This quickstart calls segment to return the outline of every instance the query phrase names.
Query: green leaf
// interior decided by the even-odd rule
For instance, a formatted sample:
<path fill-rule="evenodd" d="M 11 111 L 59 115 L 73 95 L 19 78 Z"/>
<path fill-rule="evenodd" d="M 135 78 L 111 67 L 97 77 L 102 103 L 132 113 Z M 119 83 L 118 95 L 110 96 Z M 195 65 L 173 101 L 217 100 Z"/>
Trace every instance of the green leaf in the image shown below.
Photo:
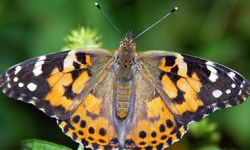
<path fill-rule="evenodd" d="M 215 146 L 207 146 L 203 147 L 196 150 L 221 150 L 219 147 Z"/>
<path fill-rule="evenodd" d="M 72 150 L 72 149 L 67 147 L 56 144 L 51 142 L 39 140 L 37 139 L 29 139 L 22 142 L 22 150 Z"/>
<path fill-rule="evenodd" d="M 82 144 L 79 144 L 78 149 L 76 150 L 84 150 L 84 148 Z"/>

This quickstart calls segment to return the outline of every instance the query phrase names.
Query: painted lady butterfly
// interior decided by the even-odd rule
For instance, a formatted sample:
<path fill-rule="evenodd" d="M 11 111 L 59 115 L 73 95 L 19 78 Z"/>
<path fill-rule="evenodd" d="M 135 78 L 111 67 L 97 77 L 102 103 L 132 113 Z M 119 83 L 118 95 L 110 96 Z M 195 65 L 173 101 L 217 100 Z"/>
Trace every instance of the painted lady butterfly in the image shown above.
<path fill-rule="evenodd" d="M 250 93 L 250 86 L 247 80 L 238 73 L 221 65 L 195 57 L 166 51 L 152 51 L 136 53 L 136 47 L 131 33 L 127 33 L 124 39 L 121 41 L 119 49 L 113 53 L 102 49 L 80 49 L 61 52 L 32 59 L 16 65 L 5 72 L 0 78 L 0 87 L 7 96 L 32 104 L 49 116 L 56 118 L 64 133 L 85 146 L 94 149 L 112 149 L 116 148 L 137 149 L 162 149 L 168 147 L 182 138 L 191 122 L 200 120 L 216 110 L 233 106 L 242 103 Z"/>

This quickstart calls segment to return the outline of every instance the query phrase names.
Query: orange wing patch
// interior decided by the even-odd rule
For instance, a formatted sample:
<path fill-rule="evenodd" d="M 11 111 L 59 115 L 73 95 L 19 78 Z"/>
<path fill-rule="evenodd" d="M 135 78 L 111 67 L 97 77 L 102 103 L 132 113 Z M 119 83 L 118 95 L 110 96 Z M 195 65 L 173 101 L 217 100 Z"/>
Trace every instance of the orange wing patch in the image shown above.
<path fill-rule="evenodd" d="M 78 53 L 77 51 L 71 50 L 73 51 L 70 51 L 64 60 L 63 65 L 63 72 L 69 72 L 74 70 L 75 69 L 79 69 L 74 66 L 74 63 L 77 63 L 81 69 L 86 68 L 92 65 L 91 59 L 89 55 L 84 55 L 86 54 Z"/>
<path fill-rule="evenodd" d="M 163 58 L 162 59 L 160 64 L 159 67 L 164 72 L 161 78 L 161 82 L 164 90 L 168 97 L 172 100 L 175 108 L 169 108 L 172 110 L 177 110 L 179 115 L 183 115 L 187 111 L 191 112 L 195 112 L 197 111 L 199 107 L 204 105 L 202 101 L 203 100 L 200 100 L 197 94 L 200 90 L 202 88 L 202 84 L 199 79 L 199 78 L 196 73 L 193 73 L 191 77 L 190 78 L 187 74 L 187 64 L 183 61 L 183 57 L 181 55 L 177 54 L 172 56 L 167 56 Z"/>
<path fill-rule="evenodd" d="M 51 89 L 44 99 L 52 106 L 55 107 L 61 107 L 65 110 L 68 111 L 72 111 L 81 101 L 74 98 L 76 94 L 80 94 L 86 86 L 87 82 L 90 78 L 89 70 L 86 68 L 92 65 L 91 59 L 89 55 L 72 50 L 73 51 L 69 51 L 63 62 L 63 69 L 60 70 L 57 66 L 51 72 L 48 78 L 47 79 L 48 84 L 50 85 Z"/>
<path fill-rule="evenodd" d="M 72 91 L 77 94 L 78 94 L 83 91 L 83 89 L 86 85 L 86 83 L 89 79 L 90 78 L 87 71 L 83 71 L 85 72 L 81 73 L 81 75 L 76 79 L 72 85 Z"/>
<path fill-rule="evenodd" d="M 173 115 L 160 97 L 157 97 L 153 99 L 146 103 L 147 108 L 147 119 L 139 120 L 138 121 L 138 122 L 127 137 L 127 143 L 124 143 L 131 147 L 135 146 L 142 149 L 152 148 L 156 149 L 160 149 L 168 147 L 173 143 L 181 139 L 187 128 L 183 126 L 175 120 L 174 116 Z"/>
<path fill-rule="evenodd" d="M 95 95 L 89 94 L 84 101 L 84 106 L 87 111 L 95 115 L 99 115 L 100 114 L 101 100 L 94 96 Z"/>
<path fill-rule="evenodd" d="M 182 104 L 176 104 L 175 106 L 181 115 L 187 111 L 195 112 L 198 108 L 198 107 L 203 105 L 203 103 L 200 99 L 199 100 L 196 92 L 193 88 L 185 78 L 181 78 L 177 81 L 177 85 L 180 90 L 184 92 L 184 100 Z M 194 82 L 191 83 L 194 85 L 196 85 L 196 83 Z"/>
<path fill-rule="evenodd" d="M 73 80 L 73 77 L 71 73 L 66 73 L 60 72 L 50 76 L 47 80 L 51 88 L 50 92 L 46 95 L 45 100 L 49 102 L 53 107 L 61 106 L 66 110 L 73 110 L 75 105 L 80 103 L 80 101 L 75 101 L 66 95 L 65 95 L 67 87 L 71 87 L 68 92 L 72 92 L 72 94 L 79 94 L 83 89 L 86 85 L 86 83 L 89 79 L 90 77 L 87 72 L 88 71 L 83 71 L 76 80 Z"/>
<path fill-rule="evenodd" d="M 168 96 L 173 102 L 175 108 L 169 108 L 172 110 L 177 110 L 179 115 L 181 115 L 188 111 L 194 112 L 197 111 L 200 106 L 203 106 L 203 104 L 202 100 L 199 99 L 198 95 L 197 95 L 200 90 L 202 86 L 201 82 L 199 80 L 195 80 L 198 78 L 194 74 L 192 78 L 186 77 L 188 78 L 181 77 L 174 83 L 166 74 L 162 77 L 161 81 L 165 92 Z"/>
<path fill-rule="evenodd" d="M 81 103 L 77 109 L 68 120 L 60 122 L 59 124 L 63 131 L 64 132 L 74 140 L 82 144 L 86 147 L 90 147 L 95 149 L 99 148 L 97 149 L 113 148 L 117 146 L 117 136 L 114 131 L 115 131 L 112 125 L 112 122 L 100 113 L 102 100 L 103 99 L 95 97 L 93 94 L 89 94 L 85 99 L 82 104 Z"/>
<path fill-rule="evenodd" d="M 172 56 L 167 56 L 162 58 L 162 60 L 161 60 L 159 65 L 159 69 L 165 72 L 175 72 L 172 70 L 178 69 L 177 72 L 178 75 L 183 77 L 187 77 L 187 65 L 184 61 L 183 58 L 184 57 L 179 54 L 176 54 Z"/>
<path fill-rule="evenodd" d="M 73 81 L 70 73 L 65 74 L 61 73 L 59 73 L 52 76 L 48 79 L 48 81 L 52 88 L 51 90 L 45 98 L 45 100 L 49 101 L 51 105 L 55 107 L 60 105 L 64 107 L 67 110 L 69 110 L 72 105 L 73 101 L 69 99 L 68 99 L 64 96 L 63 96 L 65 92 L 65 86 L 69 86 Z M 59 80 L 54 80 L 57 79 Z"/>
<path fill-rule="evenodd" d="M 176 86 L 175 85 L 167 75 L 163 75 L 162 79 L 161 80 L 164 90 L 167 94 L 169 97 L 170 98 L 176 98 L 178 94 L 178 90 Z"/>
<path fill-rule="evenodd" d="M 198 77 L 196 73 L 193 73 L 191 78 L 187 78 L 187 80 L 190 85 L 197 93 L 201 91 L 200 90 L 202 87 L 202 83 L 200 82 Z"/>

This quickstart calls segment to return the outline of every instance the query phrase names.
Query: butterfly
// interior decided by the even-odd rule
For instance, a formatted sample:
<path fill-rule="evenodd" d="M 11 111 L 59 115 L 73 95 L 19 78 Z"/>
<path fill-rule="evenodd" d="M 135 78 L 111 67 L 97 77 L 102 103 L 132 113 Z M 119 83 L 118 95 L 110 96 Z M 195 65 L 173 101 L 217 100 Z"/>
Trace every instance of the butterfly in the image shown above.
<path fill-rule="evenodd" d="M 115 149 L 119 148 L 140 150 L 138 149 L 148 150 L 155 149 L 160 150 L 170 146 L 175 142 L 181 139 L 188 129 L 190 123 L 200 120 L 216 110 L 237 105 L 243 102 L 250 93 L 250 86 L 248 81 L 238 73 L 226 67 L 216 63 L 191 56 L 167 51 L 149 51 L 136 53 L 136 46 L 131 32 L 128 32 L 120 43 L 118 50 L 113 52 L 97 48 L 90 48 L 65 51 L 53 54 L 42 56 L 23 62 L 12 67 L 5 72 L 0 78 L 0 86 L 3 92 L 9 97 L 28 103 L 32 104 L 49 116 L 57 119 L 59 125 L 64 133 L 85 147 L 93 149 Z"/>

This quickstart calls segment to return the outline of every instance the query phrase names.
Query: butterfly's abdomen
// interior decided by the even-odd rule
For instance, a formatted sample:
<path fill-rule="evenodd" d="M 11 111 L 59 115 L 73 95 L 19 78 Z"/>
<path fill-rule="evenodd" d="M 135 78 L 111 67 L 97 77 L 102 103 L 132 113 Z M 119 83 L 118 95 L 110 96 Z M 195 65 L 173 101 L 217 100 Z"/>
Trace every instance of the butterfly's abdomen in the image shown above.
<path fill-rule="evenodd" d="M 132 92 L 133 75 L 133 68 L 135 56 L 134 51 L 135 53 L 135 48 L 133 44 L 133 41 L 131 41 L 130 37 L 126 37 L 122 43 L 118 51 L 116 58 L 117 58 L 116 63 L 116 67 L 115 71 L 116 71 L 115 100 L 116 101 L 115 108 L 116 116 L 121 120 L 125 120 L 128 115 Z"/>
<path fill-rule="evenodd" d="M 119 84 L 119 81 L 116 85 L 116 114 L 119 119 L 123 120 L 127 117 L 129 110 L 130 99 L 131 91 L 131 84 L 128 82 L 120 82 Z"/>

